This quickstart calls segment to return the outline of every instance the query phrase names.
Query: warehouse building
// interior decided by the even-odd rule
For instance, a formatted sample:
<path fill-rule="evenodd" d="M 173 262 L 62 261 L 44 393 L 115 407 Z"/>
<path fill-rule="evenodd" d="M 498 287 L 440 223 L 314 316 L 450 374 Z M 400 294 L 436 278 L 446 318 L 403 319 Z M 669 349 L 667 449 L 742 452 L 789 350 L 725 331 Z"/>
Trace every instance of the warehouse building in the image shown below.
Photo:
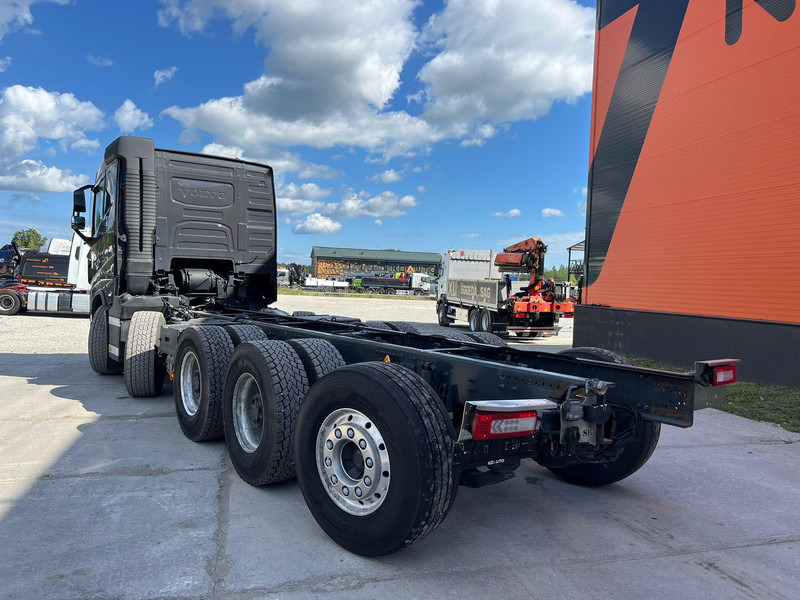
<path fill-rule="evenodd" d="M 425 273 L 434 276 L 438 276 L 442 258 L 440 254 L 427 252 L 410 252 L 395 250 L 377 250 L 325 247 L 314 246 L 311 253 L 311 271 L 313 276 L 324 279 L 379 274 L 390 274 L 406 272 L 410 267 L 415 272 Z"/>

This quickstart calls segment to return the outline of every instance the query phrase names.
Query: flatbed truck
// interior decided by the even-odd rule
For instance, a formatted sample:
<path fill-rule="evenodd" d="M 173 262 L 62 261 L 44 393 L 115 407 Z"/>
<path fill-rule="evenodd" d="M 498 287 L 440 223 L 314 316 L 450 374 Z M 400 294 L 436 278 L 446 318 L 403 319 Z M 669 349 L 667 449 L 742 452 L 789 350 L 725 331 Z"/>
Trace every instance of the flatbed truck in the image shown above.
<path fill-rule="evenodd" d="M 694 410 L 723 403 L 725 386 L 736 379 L 735 359 L 697 361 L 690 372 L 674 373 L 631 366 L 624 358 L 598 348 L 574 348 L 560 354 L 514 349 L 497 340 L 422 334 L 409 324 L 366 322 L 332 315 L 288 314 L 270 306 L 276 299 L 275 206 L 272 170 L 267 165 L 154 148 L 152 140 L 123 136 L 108 147 L 88 204 L 83 189 L 75 191 L 73 225 L 79 231 L 86 227 L 85 211 L 94 215 L 89 236 L 93 277 L 88 348 L 91 367 L 99 374 L 123 373 L 130 396 L 159 395 L 165 380 L 171 380 L 177 418 L 185 437 L 195 442 L 224 438 L 231 462 L 242 479 L 252 485 L 268 485 L 296 477 L 310 513 L 329 537 L 351 552 L 370 556 L 387 554 L 418 541 L 436 529 L 447 516 L 459 485 L 476 487 L 508 480 L 523 459 L 532 459 L 567 481 L 589 486 L 615 483 L 639 469 L 654 452 L 662 424 L 691 427 Z"/>

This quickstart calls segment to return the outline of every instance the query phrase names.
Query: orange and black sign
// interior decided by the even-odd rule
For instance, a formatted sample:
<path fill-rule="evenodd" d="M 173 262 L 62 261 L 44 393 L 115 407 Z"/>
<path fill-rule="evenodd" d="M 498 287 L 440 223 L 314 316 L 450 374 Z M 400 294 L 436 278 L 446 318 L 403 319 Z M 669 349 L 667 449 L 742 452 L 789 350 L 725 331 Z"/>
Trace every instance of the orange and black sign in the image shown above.
<path fill-rule="evenodd" d="M 800 77 L 800 11 L 795 0 L 599 0 L 593 96 L 584 303 L 625 309 L 799 323 L 800 272 L 797 233 L 800 229 Z M 782 293 L 769 297 L 769 309 L 742 296 L 742 282 L 757 273 L 760 280 L 777 283 Z"/>
<path fill-rule="evenodd" d="M 23 255 L 21 262 L 19 282 L 29 285 L 61 287 L 66 286 L 69 266 L 69 256 L 56 256 L 44 253 L 34 252 L 28 252 Z"/>

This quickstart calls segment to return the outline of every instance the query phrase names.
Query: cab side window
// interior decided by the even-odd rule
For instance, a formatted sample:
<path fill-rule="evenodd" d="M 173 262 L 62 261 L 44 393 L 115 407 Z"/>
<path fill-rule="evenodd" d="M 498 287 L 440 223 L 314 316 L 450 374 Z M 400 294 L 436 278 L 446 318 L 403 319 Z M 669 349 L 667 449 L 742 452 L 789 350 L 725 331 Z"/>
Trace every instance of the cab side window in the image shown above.
<path fill-rule="evenodd" d="M 105 213 L 106 196 L 105 183 L 105 179 L 101 177 L 101 179 L 92 190 L 93 198 L 93 225 L 92 230 L 95 237 L 102 232 L 103 217 Z"/>
<path fill-rule="evenodd" d="M 107 228 L 113 228 L 114 222 L 114 213 L 116 204 L 118 185 L 118 162 L 115 161 L 108 169 L 105 174 L 105 185 L 106 195 L 104 205 L 104 218 L 107 222 Z"/>

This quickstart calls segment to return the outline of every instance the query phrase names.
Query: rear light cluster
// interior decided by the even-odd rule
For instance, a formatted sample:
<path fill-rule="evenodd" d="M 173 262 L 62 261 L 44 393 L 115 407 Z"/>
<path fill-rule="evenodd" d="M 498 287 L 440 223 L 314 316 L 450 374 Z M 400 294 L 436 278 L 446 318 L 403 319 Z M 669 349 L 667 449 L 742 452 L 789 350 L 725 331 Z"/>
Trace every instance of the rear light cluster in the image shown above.
<path fill-rule="evenodd" d="M 731 365 L 726 365 L 714 367 L 713 370 L 712 385 L 715 386 L 730 384 L 736 382 L 737 376 L 737 368 L 735 364 L 729 364 Z"/>
<path fill-rule="evenodd" d="M 472 425 L 472 437 L 476 440 L 481 440 L 516 437 L 531 435 L 535 432 L 537 424 L 537 413 L 533 411 L 523 411 L 519 412 L 496 412 L 492 413 L 476 412 Z"/>

